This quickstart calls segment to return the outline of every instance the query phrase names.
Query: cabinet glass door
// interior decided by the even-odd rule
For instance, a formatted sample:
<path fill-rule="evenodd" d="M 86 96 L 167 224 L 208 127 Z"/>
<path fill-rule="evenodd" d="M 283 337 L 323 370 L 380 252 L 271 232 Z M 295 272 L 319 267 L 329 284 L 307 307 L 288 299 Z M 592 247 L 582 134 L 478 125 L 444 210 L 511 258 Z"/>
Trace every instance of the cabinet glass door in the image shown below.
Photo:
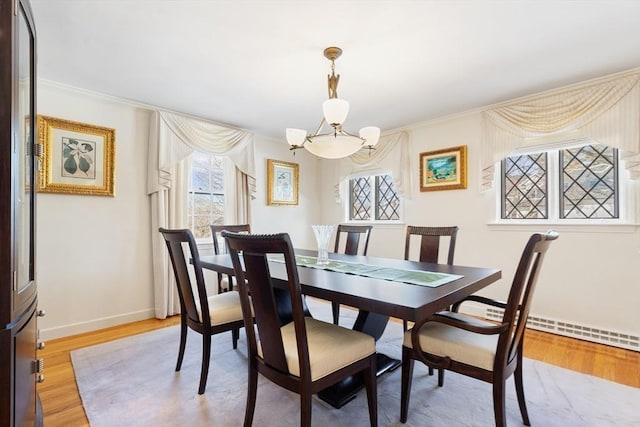
<path fill-rule="evenodd" d="M 33 293 L 28 289 L 34 280 L 34 250 L 33 245 L 35 188 L 34 151 L 33 138 L 35 134 L 34 100 L 33 79 L 34 50 L 33 35 L 23 9 L 19 7 L 18 32 L 18 43 L 17 122 L 14 128 L 14 154 L 13 158 L 14 166 L 14 227 L 14 289 L 17 300 L 15 305 L 19 305 Z"/>

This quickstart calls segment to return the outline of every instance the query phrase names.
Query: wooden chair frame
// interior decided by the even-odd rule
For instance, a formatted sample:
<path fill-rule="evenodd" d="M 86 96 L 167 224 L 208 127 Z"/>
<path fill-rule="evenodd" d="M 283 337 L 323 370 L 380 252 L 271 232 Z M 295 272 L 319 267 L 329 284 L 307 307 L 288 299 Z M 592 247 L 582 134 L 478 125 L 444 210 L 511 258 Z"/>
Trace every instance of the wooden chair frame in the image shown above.
<path fill-rule="evenodd" d="M 456 240 L 459 228 L 455 226 L 433 227 L 425 226 L 407 226 L 406 232 L 404 258 L 409 261 L 411 241 L 412 236 L 421 236 L 419 257 L 418 262 L 439 263 L 440 238 L 444 237 L 449 237 L 449 247 L 447 255 L 447 265 L 453 265 Z M 403 319 L 403 329 L 405 332 L 408 328 L 408 322 Z"/>
<path fill-rule="evenodd" d="M 403 345 L 402 354 L 403 358 L 401 388 L 401 422 L 406 422 L 407 418 L 414 360 L 419 360 L 431 368 L 439 369 L 438 385 L 443 386 L 443 369 L 449 370 L 493 384 L 493 394 L 495 425 L 501 427 L 506 425 L 505 400 L 505 380 L 513 374 L 520 411 L 525 425 L 530 425 L 524 394 L 522 370 L 522 352 L 526 325 L 533 295 L 543 260 L 551 242 L 559 237 L 556 232 L 551 231 L 545 234 L 536 233 L 531 236 L 526 245 L 519 262 L 506 303 L 483 297 L 473 295 L 454 305 L 452 311 L 441 312 L 417 322 L 411 332 L 412 349 Z M 498 335 L 497 347 L 492 370 L 487 370 L 457 361 L 453 359 L 424 352 L 420 346 L 420 329 L 426 322 L 438 322 L 479 334 Z M 472 318 L 457 313 L 460 304 L 466 301 L 474 301 L 500 308 L 504 310 L 503 320 L 497 324 L 480 324 Z"/>
<path fill-rule="evenodd" d="M 225 225 L 215 225 L 210 225 L 214 248 L 214 252 L 217 256 L 222 253 L 218 240 L 218 235 L 223 231 L 238 232 L 242 232 L 251 233 L 250 224 L 246 224 L 232 225 L 229 224 Z M 226 292 L 233 289 L 233 280 L 231 275 L 227 275 L 228 283 L 229 284 L 227 289 L 222 288 L 222 284 L 223 274 L 218 272 L 217 274 L 218 282 L 218 293 Z"/>
<path fill-rule="evenodd" d="M 453 265 L 457 233 L 459 228 L 457 226 L 437 227 L 415 226 L 407 226 L 406 233 L 404 259 L 409 261 L 411 236 L 421 236 L 420 250 L 418 262 L 438 263 L 439 250 L 441 237 L 450 237 L 449 247 L 447 259 L 447 264 Z"/>
<path fill-rule="evenodd" d="M 369 225 L 357 225 L 339 224 L 337 230 L 336 234 L 334 252 L 338 253 L 340 245 L 341 236 L 343 233 L 347 233 L 344 254 L 353 255 L 358 255 L 358 250 L 360 246 L 360 242 L 361 238 L 364 239 L 364 246 L 361 255 L 367 255 L 370 236 L 373 226 Z M 339 321 L 339 316 L 340 304 L 332 301 L 332 315 L 334 324 L 338 325 Z"/>
<path fill-rule="evenodd" d="M 199 259 L 198 248 L 192 233 L 187 229 L 172 230 L 160 228 L 160 232 L 164 237 L 171 261 L 177 284 L 180 304 L 180 315 L 181 319 L 179 352 L 175 371 L 180 371 L 185 351 L 188 328 L 202 335 L 202 352 L 201 373 L 198 394 L 203 394 L 206 388 L 211 352 L 211 335 L 232 330 L 232 338 L 233 348 L 237 350 L 237 343 L 239 336 L 239 329 L 245 325 L 243 320 L 217 325 L 211 325 L 210 310 L 203 272 Z M 195 274 L 196 284 L 196 295 L 192 286 L 188 268 L 188 262 L 183 249 L 183 243 L 187 243 Z M 199 303 L 202 321 L 199 316 L 196 303 Z"/>
<path fill-rule="evenodd" d="M 253 327 L 246 328 L 248 351 L 248 392 L 244 426 L 248 427 L 252 425 L 256 401 L 258 372 L 276 384 L 300 395 L 301 408 L 300 425 L 306 427 L 311 425 L 312 395 L 334 384 L 347 377 L 358 374 L 364 375 L 367 392 L 370 419 L 372 427 L 377 425 L 376 366 L 375 353 L 314 381 L 312 380 L 303 301 L 294 252 L 288 234 L 262 235 L 247 235 L 225 232 L 221 234 L 226 238 L 238 284 L 243 312 L 246 322 L 251 320 L 252 306 L 260 341 L 262 356 L 259 355 L 256 333 Z M 298 354 L 300 376 L 290 374 L 285 356 L 281 330 L 282 322 L 278 315 L 277 304 L 267 258 L 267 254 L 279 254 L 284 256 L 288 280 L 284 284 L 291 304 Z M 238 255 L 242 252 L 242 262 Z"/>

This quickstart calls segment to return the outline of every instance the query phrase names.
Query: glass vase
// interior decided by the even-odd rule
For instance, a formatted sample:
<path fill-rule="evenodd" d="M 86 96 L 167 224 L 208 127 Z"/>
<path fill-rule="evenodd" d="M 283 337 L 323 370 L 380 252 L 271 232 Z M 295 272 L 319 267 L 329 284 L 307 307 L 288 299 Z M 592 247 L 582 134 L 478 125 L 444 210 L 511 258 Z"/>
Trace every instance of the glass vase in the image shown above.
<path fill-rule="evenodd" d="M 328 264 L 328 249 L 329 243 L 334 227 L 333 225 L 312 225 L 313 230 L 316 238 L 317 244 L 317 264 L 322 265 Z"/>

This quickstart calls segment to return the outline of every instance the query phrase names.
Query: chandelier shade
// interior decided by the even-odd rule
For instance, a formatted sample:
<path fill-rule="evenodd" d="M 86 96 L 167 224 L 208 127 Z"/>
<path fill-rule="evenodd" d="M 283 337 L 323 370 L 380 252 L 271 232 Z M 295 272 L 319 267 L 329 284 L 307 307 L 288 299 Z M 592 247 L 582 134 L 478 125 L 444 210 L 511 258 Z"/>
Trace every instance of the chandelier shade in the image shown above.
<path fill-rule="evenodd" d="M 356 136 L 345 134 L 341 135 L 327 134 L 322 135 L 318 135 L 313 138 L 312 143 L 305 143 L 304 148 L 311 153 L 319 157 L 330 159 L 336 159 L 349 156 L 355 153 L 361 149 L 363 145 L 362 139 Z"/>
<path fill-rule="evenodd" d="M 340 76 L 335 74 L 335 60 L 343 53 L 339 47 L 329 47 L 324 50 L 324 56 L 331 61 L 331 73 L 328 77 L 328 85 L 329 99 L 323 102 L 323 118 L 318 128 L 314 134 L 310 135 L 304 130 L 292 128 L 286 128 L 286 137 L 291 150 L 302 148 L 319 157 L 330 159 L 336 159 L 349 156 L 364 148 L 372 150 L 379 140 L 381 128 L 370 126 L 360 129 L 358 136 L 349 133 L 343 130 L 343 125 L 349 112 L 349 103 L 345 100 L 338 98 L 337 89 Z M 325 125 L 332 128 L 326 133 L 320 133 Z"/>
<path fill-rule="evenodd" d="M 326 122 L 334 127 L 339 126 L 345 121 L 348 114 L 349 108 L 349 103 L 345 100 L 335 98 L 324 101 L 323 106 L 323 114 Z"/>

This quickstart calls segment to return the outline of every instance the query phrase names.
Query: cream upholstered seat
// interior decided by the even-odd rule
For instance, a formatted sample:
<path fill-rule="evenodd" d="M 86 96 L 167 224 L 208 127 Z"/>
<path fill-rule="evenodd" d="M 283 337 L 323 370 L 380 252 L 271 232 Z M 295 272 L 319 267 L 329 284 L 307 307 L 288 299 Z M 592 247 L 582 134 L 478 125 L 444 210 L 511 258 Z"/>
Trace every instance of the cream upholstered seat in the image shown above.
<path fill-rule="evenodd" d="M 376 365 L 375 343 L 373 337 L 366 334 L 305 316 L 304 305 L 293 248 L 288 234 L 264 235 L 248 235 L 224 231 L 222 234 L 226 239 L 239 286 L 240 299 L 245 320 L 250 319 L 254 309 L 257 334 L 254 327 L 246 327 L 247 337 L 249 372 L 247 401 L 244 425 L 248 427 L 252 424 L 256 401 L 258 378 L 259 373 L 276 384 L 300 395 L 300 425 L 306 427 L 311 426 L 312 395 L 348 377 L 358 374 L 363 375 L 367 393 L 370 422 L 371 426 L 377 426 Z M 278 287 L 274 286 L 267 255 L 279 254 L 284 256 L 286 277 L 278 281 Z M 242 252 L 243 264 L 239 260 Z M 256 341 L 259 334 L 260 342 Z"/>
<path fill-rule="evenodd" d="M 305 323 L 309 353 L 309 359 L 312 382 L 375 353 L 375 341 L 372 337 L 353 330 L 340 327 L 305 316 Z M 300 364 L 294 327 L 293 322 L 281 327 L 283 344 L 289 373 L 298 377 L 300 376 Z M 261 343 L 258 348 L 258 356 L 263 357 Z"/>
<path fill-rule="evenodd" d="M 443 357 L 449 356 L 451 358 L 466 364 L 488 370 L 493 368 L 498 339 L 498 335 L 483 335 L 445 324 L 432 322 L 424 324 L 419 332 L 420 348 L 427 353 Z M 407 331 L 404 336 L 403 347 L 412 348 L 412 331 Z M 491 327 L 496 324 L 473 319 L 469 322 L 474 322 L 479 326 Z"/>
<path fill-rule="evenodd" d="M 445 369 L 491 383 L 493 387 L 494 414 L 496 426 L 501 427 L 505 425 L 505 380 L 513 374 L 517 397 L 524 425 L 530 425 L 524 394 L 522 367 L 522 351 L 526 324 L 535 287 L 543 260 L 549 246 L 559 235 L 551 231 L 545 234 L 535 233 L 529 238 L 519 261 L 506 303 L 479 296 L 473 295 L 453 305 L 452 311 L 444 311 L 416 322 L 413 329 L 405 333 L 402 354 L 401 405 L 401 423 L 407 420 L 414 359 L 426 364 L 430 369 L 435 368 L 439 369 L 438 382 L 439 386 L 443 385 Z M 458 313 L 459 305 L 466 301 L 471 301 L 492 306 L 504 310 L 502 321 L 491 323 Z"/>
<path fill-rule="evenodd" d="M 200 381 L 198 393 L 203 394 L 205 390 L 210 360 L 211 346 L 211 335 L 222 332 L 231 331 L 233 348 L 237 348 L 239 330 L 244 324 L 240 300 L 237 292 L 230 292 L 208 297 L 196 242 L 190 230 L 186 229 L 171 230 L 161 228 L 159 229 L 165 240 L 172 264 L 178 289 L 180 304 L 181 328 L 178 360 L 176 366 L 176 371 L 180 371 L 185 351 L 188 327 L 202 335 L 202 360 Z M 196 281 L 196 286 L 192 286 L 184 245 L 187 245 Z"/>
<path fill-rule="evenodd" d="M 210 319 L 212 325 L 218 325 L 238 320 L 242 320 L 242 311 L 241 309 L 239 295 L 237 291 L 232 291 L 207 297 L 209 308 Z M 200 303 L 196 302 L 198 318 L 202 322 L 202 316 Z"/>

